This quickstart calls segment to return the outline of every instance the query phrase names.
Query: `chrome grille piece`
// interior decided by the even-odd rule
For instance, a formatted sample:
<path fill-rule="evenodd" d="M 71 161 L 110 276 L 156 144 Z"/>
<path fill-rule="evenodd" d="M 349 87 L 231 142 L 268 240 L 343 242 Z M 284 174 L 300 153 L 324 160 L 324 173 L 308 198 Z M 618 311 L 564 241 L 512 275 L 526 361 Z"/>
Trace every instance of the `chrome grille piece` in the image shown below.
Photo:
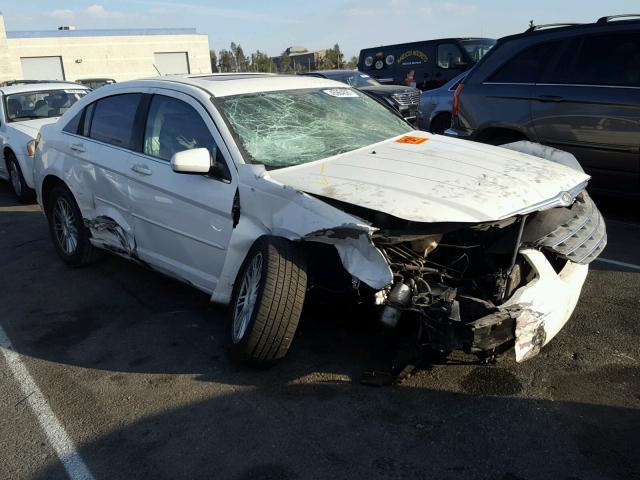
<path fill-rule="evenodd" d="M 607 243 L 606 225 L 602 215 L 586 192 L 582 192 L 576 199 L 576 202 L 571 209 L 573 216 L 537 242 L 545 248 L 554 252 L 563 258 L 579 264 L 587 264 L 597 258 L 604 249 Z"/>
<path fill-rule="evenodd" d="M 419 102 L 420 96 L 420 92 L 397 93 L 392 94 L 392 98 L 400 105 L 404 106 L 417 105 Z"/>

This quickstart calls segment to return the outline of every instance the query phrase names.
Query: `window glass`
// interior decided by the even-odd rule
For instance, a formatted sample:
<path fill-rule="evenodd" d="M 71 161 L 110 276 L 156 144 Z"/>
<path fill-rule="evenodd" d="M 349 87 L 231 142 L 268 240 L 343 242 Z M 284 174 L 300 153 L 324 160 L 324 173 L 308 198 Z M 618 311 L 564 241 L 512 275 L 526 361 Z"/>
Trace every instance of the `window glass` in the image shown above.
<path fill-rule="evenodd" d="M 142 94 L 122 94 L 108 97 L 98 100 L 95 104 L 92 122 L 90 128 L 90 137 L 116 146 L 130 149 L 134 148 L 135 143 L 134 138 L 134 129 L 135 117 L 139 103 L 142 97 Z"/>
<path fill-rule="evenodd" d="M 84 109 L 83 109 L 70 120 L 64 128 L 63 131 L 74 134 L 78 133 L 78 130 Z"/>
<path fill-rule="evenodd" d="M 6 100 L 6 109 L 8 122 L 16 122 L 35 119 L 60 117 L 63 114 L 80 98 L 88 93 L 88 90 L 81 88 L 33 91 L 15 94 L 7 95 Z"/>
<path fill-rule="evenodd" d="M 264 164 L 267 168 L 281 168 L 310 162 L 358 149 L 411 131 L 412 127 L 376 100 L 345 86 L 341 88 L 308 89 L 244 94 L 216 98 L 216 104 L 227 120 L 233 134 L 238 138 L 251 162 Z"/>
<path fill-rule="evenodd" d="M 445 69 L 456 68 L 460 68 L 459 65 L 465 62 L 464 60 L 462 52 L 456 44 L 450 43 L 437 45 L 437 62 L 439 67 Z"/>
<path fill-rule="evenodd" d="M 89 137 L 91 123 L 93 116 L 93 111 L 94 113 L 96 103 L 92 103 L 87 107 L 85 109 L 85 114 L 82 127 L 80 134 L 86 137 Z"/>
<path fill-rule="evenodd" d="M 585 37 L 577 57 L 573 71 L 567 83 L 593 85 L 640 86 L 640 32 L 621 32 Z"/>
<path fill-rule="evenodd" d="M 547 64 L 560 47 L 562 41 L 554 41 L 533 46 L 512 58 L 488 80 L 492 82 L 515 83 L 535 83 L 541 71 Z"/>
<path fill-rule="evenodd" d="M 199 113 L 192 107 L 181 100 L 161 95 L 155 95 L 152 99 L 147 121 L 144 143 L 144 153 L 148 155 L 169 161 L 176 152 L 197 148 L 207 148 L 212 156 L 216 159 L 216 145 L 214 139 Z"/>

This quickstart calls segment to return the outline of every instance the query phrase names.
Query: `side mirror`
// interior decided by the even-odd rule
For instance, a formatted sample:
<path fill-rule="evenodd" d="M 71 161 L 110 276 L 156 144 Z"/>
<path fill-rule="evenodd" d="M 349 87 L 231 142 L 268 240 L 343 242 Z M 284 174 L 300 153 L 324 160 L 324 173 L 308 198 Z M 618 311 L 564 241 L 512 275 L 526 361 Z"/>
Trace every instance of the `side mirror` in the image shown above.
<path fill-rule="evenodd" d="M 212 164 L 211 156 L 209 150 L 206 148 L 197 148 L 177 152 L 172 156 L 170 162 L 172 170 L 178 173 L 191 174 L 206 174 L 211 170 Z"/>

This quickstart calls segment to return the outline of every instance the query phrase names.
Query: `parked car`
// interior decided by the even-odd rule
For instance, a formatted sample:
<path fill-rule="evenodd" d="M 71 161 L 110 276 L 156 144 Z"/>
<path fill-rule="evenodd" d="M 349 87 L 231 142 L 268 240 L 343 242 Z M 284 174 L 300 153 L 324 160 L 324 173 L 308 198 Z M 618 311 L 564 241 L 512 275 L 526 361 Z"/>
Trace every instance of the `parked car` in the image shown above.
<path fill-rule="evenodd" d="M 2 161 L 0 161 L 0 178 L 9 180 L 16 196 L 24 203 L 35 199 L 33 187 L 32 170 L 33 157 L 35 149 L 35 139 L 41 126 L 55 122 L 71 105 L 89 91 L 82 86 L 68 83 L 53 83 L 29 82 L 0 88 L 0 139 L 2 147 Z"/>
<path fill-rule="evenodd" d="M 383 85 L 368 75 L 358 71 L 350 70 L 323 70 L 321 71 L 301 72 L 300 75 L 312 76 L 334 80 L 347 84 L 376 98 L 386 105 L 388 105 L 399 112 L 408 122 L 415 122 L 420 94 L 419 89 L 394 85 Z"/>
<path fill-rule="evenodd" d="M 338 82 L 318 78 L 256 74 L 177 76 L 119 83 L 95 90 L 75 104 L 57 123 L 41 128 L 34 171 L 37 193 L 57 253 L 66 264 L 77 267 L 94 261 L 103 248 L 186 282 L 210 295 L 213 302 L 231 305 L 229 340 L 234 356 L 254 362 L 271 362 L 284 357 L 294 337 L 309 288 L 354 294 L 378 308 L 381 321 L 390 328 L 414 329 L 418 343 L 442 351 L 461 349 L 485 358 L 514 346 L 518 362 L 532 356 L 558 332 L 572 313 L 591 262 L 606 245 L 605 222 L 584 189 L 589 178 L 570 155 L 532 144 L 511 145 L 509 149 L 471 143 L 413 130 L 410 125 L 369 96 Z M 554 163 L 516 150 L 553 157 Z"/>
<path fill-rule="evenodd" d="M 421 92 L 416 121 L 418 128 L 438 134 L 443 134 L 451 125 L 454 93 L 457 87 L 463 80 L 466 76 L 468 72 L 464 72 L 439 88 Z"/>
<path fill-rule="evenodd" d="M 640 195 L 640 19 L 618 16 L 601 18 L 595 23 L 581 25 L 534 27 L 524 33 L 503 38 L 457 88 L 452 127 L 447 133 L 453 136 L 494 144 L 506 143 L 525 139 L 556 147 L 574 154 L 584 168 L 593 178 L 591 188 L 612 194 Z"/>
<path fill-rule="evenodd" d="M 452 79 L 473 66 L 492 48 L 496 41 L 488 38 L 444 38 L 432 40 L 368 48 L 361 50 L 359 55 L 358 70 L 368 74 L 384 84 L 397 84 L 416 87 L 422 90 L 428 90 L 440 87 Z"/>
<path fill-rule="evenodd" d="M 85 79 L 79 79 L 75 82 L 85 86 L 93 90 L 94 90 L 103 86 L 115 83 L 117 82 L 113 79 L 107 78 L 89 78 Z"/>

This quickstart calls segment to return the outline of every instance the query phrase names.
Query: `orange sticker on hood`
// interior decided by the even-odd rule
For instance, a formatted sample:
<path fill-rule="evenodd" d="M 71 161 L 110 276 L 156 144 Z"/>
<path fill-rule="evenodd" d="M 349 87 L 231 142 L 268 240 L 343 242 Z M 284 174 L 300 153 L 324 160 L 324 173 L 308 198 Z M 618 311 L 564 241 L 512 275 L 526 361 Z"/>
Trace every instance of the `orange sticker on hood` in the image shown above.
<path fill-rule="evenodd" d="M 428 139 L 429 138 L 414 136 L 403 136 L 396 140 L 396 143 L 413 144 L 415 145 L 420 144 L 427 141 Z"/>

